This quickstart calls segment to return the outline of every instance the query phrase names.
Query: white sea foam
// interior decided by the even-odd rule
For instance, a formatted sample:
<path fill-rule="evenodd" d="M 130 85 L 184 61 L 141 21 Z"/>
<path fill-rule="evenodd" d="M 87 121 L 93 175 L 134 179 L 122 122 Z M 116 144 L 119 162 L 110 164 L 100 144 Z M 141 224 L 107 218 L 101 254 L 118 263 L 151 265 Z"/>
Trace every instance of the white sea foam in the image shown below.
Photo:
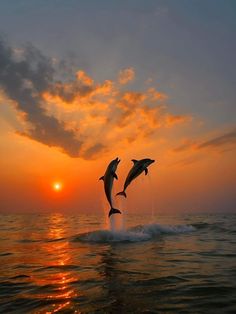
<path fill-rule="evenodd" d="M 190 232 L 194 231 L 196 229 L 190 225 L 170 225 L 148 224 L 145 225 L 141 225 L 125 230 L 114 231 L 108 230 L 99 230 L 91 232 L 81 235 L 77 237 L 78 241 L 99 243 L 100 242 L 136 242 L 147 241 L 156 237 L 160 235 L 169 234 L 178 234 Z"/>

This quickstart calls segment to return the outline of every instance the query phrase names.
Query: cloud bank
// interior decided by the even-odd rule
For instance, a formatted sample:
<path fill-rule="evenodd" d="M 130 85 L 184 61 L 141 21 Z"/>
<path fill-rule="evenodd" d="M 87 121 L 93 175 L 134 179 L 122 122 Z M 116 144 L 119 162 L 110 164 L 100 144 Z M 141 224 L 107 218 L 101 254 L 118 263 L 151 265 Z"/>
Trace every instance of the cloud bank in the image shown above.
<path fill-rule="evenodd" d="M 53 60 L 45 56 L 37 49 L 31 45 L 16 49 L 8 45 L 4 40 L 0 39 L 0 88 L 8 98 L 14 102 L 17 110 L 27 126 L 20 134 L 48 146 L 58 147 L 65 153 L 71 157 L 81 157 L 87 159 L 96 158 L 99 154 L 110 150 L 112 146 L 126 145 L 141 139 L 149 140 L 159 127 L 169 127 L 175 124 L 183 123 L 190 118 L 186 116 L 174 115 L 167 111 L 165 103 L 167 95 L 158 91 L 153 86 L 143 90 L 128 90 L 126 85 L 135 79 L 135 72 L 133 68 L 124 69 L 119 72 L 116 81 L 106 80 L 100 83 L 94 81 L 88 74 L 81 70 L 77 70 L 69 81 L 56 79 L 58 73 Z"/>

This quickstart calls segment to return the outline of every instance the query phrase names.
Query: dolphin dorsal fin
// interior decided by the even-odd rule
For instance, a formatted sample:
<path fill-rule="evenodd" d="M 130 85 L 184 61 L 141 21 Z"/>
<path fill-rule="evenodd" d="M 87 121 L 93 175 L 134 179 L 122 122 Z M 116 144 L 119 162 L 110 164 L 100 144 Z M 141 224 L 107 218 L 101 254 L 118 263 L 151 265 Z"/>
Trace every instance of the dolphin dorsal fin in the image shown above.
<path fill-rule="evenodd" d="M 138 162 L 138 160 L 132 159 L 132 160 L 134 164 Z"/>

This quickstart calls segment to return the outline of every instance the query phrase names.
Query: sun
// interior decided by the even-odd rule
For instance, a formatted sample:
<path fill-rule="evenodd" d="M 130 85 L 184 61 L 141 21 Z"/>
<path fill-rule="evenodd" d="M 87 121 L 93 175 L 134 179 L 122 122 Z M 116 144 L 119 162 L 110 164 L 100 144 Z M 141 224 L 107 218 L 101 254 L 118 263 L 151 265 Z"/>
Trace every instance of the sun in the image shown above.
<path fill-rule="evenodd" d="M 59 192 L 62 190 L 62 183 L 60 182 L 54 182 L 52 186 L 53 186 L 54 191 Z"/>

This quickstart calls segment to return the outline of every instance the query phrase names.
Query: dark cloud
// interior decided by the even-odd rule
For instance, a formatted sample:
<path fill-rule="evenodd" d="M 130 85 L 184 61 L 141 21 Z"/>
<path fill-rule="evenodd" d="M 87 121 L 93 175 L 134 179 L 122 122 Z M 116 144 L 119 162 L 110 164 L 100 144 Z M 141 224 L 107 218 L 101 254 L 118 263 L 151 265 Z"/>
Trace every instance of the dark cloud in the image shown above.
<path fill-rule="evenodd" d="M 97 143 L 85 150 L 84 154 L 83 152 L 83 157 L 86 159 L 92 159 L 96 158 L 99 153 L 104 152 L 104 151 L 106 148 L 103 144 L 99 143 Z"/>
<path fill-rule="evenodd" d="M 225 147 L 228 147 L 236 144 L 236 128 L 231 131 L 203 142 L 193 141 L 187 141 L 183 144 L 173 149 L 174 152 L 182 152 L 190 150 L 195 151 L 197 151 L 203 149 L 211 149 L 209 148 L 221 149 Z M 229 151 L 232 149 L 226 149 L 222 151 Z"/>
<path fill-rule="evenodd" d="M 228 132 L 226 133 L 217 137 L 213 138 L 198 145 L 198 149 L 212 147 L 219 147 L 230 144 L 236 144 L 236 129 L 232 130 L 234 131 Z"/>
<path fill-rule="evenodd" d="M 30 123 L 31 127 L 23 134 L 31 138 L 49 146 L 55 146 L 60 148 L 70 156 L 74 157 L 78 156 L 82 143 L 81 141 L 76 138 L 76 134 L 70 130 L 66 130 L 64 124 L 52 116 L 48 116 L 43 108 L 42 92 L 50 88 L 50 85 L 53 80 L 54 70 L 51 60 L 42 55 L 40 51 L 35 48 L 31 45 L 26 46 L 21 50 L 19 56 L 14 49 L 8 46 L 6 42 L 0 39 L 0 87 L 11 100 L 15 101 L 18 110 L 24 113 L 26 121 Z"/>
<path fill-rule="evenodd" d="M 57 82 L 55 85 L 51 86 L 50 87 L 50 92 L 52 96 L 58 96 L 65 102 L 69 104 L 74 101 L 77 96 L 84 97 L 91 93 L 93 90 L 94 89 L 90 86 L 86 86 L 81 84 L 77 81 L 74 81 L 68 84 L 65 84 L 61 82 Z"/>

